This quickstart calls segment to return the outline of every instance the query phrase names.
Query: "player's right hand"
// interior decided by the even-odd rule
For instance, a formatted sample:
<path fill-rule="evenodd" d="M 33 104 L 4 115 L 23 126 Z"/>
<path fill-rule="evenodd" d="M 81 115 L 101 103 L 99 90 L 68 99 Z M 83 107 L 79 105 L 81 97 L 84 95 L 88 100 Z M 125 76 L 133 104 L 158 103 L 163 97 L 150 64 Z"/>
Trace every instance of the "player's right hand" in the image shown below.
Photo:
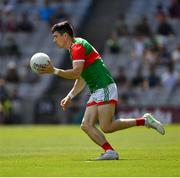
<path fill-rule="evenodd" d="M 71 102 L 72 99 L 68 96 L 65 97 L 65 98 L 61 100 L 60 105 L 62 107 L 63 111 L 67 111 L 65 110 L 70 106 Z"/>
<path fill-rule="evenodd" d="M 52 62 L 50 61 L 48 61 L 48 65 L 44 66 L 40 66 L 38 69 L 38 73 L 41 74 L 53 74 L 54 70 L 55 70 L 53 64 L 52 66 Z"/>

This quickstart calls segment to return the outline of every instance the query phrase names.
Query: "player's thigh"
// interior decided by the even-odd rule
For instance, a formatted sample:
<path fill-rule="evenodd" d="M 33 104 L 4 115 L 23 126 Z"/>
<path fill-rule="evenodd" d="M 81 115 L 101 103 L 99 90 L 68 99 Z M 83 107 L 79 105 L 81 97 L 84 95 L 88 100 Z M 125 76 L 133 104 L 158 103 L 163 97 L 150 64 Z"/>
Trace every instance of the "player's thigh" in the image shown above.
<path fill-rule="evenodd" d="M 86 107 L 85 113 L 82 121 L 81 127 L 83 127 L 94 126 L 96 123 L 98 118 L 98 114 L 97 105 L 91 105 L 93 106 Z"/>
<path fill-rule="evenodd" d="M 108 130 L 108 129 L 110 126 L 112 122 L 113 117 L 115 112 L 115 106 L 117 105 L 113 104 L 104 104 L 106 105 L 102 105 L 98 106 L 98 116 L 100 128 L 104 131 Z"/>

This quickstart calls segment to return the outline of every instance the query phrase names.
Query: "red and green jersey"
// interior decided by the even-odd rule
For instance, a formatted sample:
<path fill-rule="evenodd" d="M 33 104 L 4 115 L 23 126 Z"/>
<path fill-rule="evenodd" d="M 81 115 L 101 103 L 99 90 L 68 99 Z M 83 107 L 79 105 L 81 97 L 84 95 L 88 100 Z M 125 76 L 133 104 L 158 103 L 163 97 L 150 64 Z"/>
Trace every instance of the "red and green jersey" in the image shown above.
<path fill-rule="evenodd" d="M 92 45 L 88 43 L 85 39 L 79 38 L 74 38 L 74 40 L 70 50 L 70 53 L 72 61 L 84 61 L 84 68 L 81 74 L 81 76 L 86 82 L 89 88 L 92 93 L 98 89 L 107 87 L 109 84 L 114 83 L 114 81 L 110 73 L 105 65 L 102 60 L 100 55 L 99 54 Z"/>

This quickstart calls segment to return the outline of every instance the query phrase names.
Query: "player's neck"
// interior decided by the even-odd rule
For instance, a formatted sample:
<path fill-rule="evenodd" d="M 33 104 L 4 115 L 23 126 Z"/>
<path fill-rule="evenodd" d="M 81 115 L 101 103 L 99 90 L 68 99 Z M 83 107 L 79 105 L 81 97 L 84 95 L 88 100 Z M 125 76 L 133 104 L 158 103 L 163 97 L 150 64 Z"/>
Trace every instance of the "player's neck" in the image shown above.
<path fill-rule="evenodd" d="M 66 44 L 68 50 L 70 50 L 74 40 L 74 36 L 73 39 L 71 36 L 67 42 L 67 46 Z"/>

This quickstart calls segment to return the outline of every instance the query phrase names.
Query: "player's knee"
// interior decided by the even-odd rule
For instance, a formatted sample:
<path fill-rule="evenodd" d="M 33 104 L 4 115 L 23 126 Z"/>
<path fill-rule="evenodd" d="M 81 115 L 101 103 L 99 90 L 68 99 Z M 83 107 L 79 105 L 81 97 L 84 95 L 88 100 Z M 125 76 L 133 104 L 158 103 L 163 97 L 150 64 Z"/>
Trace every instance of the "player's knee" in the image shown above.
<path fill-rule="evenodd" d="M 112 131 L 110 127 L 108 126 L 100 126 L 101 130 L 105 133 L 112 133 Z"/>
<path fill-rule="evenodd" d="M 88 123 L 84 122 L 82 122 L 81 125 L 81 129 L 86 132 L 87 131 L 89 130 L 90 125 Z"/>

